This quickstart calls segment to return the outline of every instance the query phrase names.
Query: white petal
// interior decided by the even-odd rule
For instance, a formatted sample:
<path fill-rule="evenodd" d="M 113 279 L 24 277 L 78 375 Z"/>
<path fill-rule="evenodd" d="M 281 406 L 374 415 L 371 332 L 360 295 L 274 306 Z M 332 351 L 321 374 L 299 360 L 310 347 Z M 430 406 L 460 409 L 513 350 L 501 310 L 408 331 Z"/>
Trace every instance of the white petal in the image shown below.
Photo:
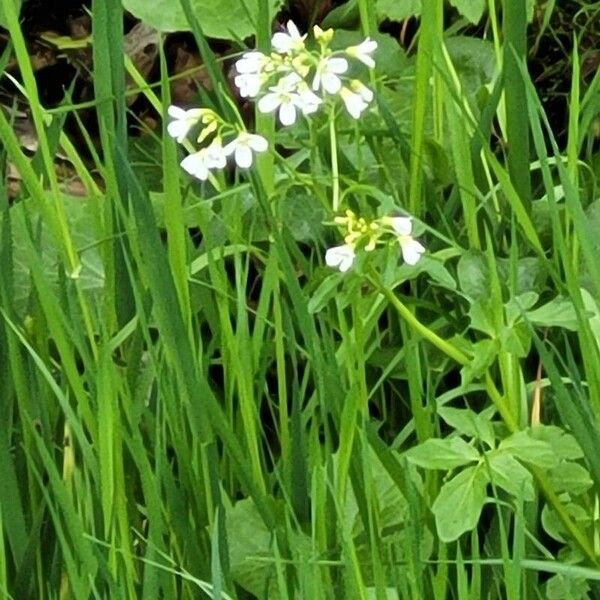
<path fill-rule="evenodd" d="M 196 153 L 188 156 L 183 159 L 180 166 L 187 172 L 192 175 L 204 181 L 208 178 L 209 171 L 204 162 L 201 156 L 197 156 L 200 154 Z"/>
<path fill-rule="evenodd" d="M 259 135 L 255 134 L 248 134 L 248 139 L 247 143 L 251 149 L 257 152 L 265 152 L 268 148 L 268 141 L 263 137 Z"/>
<path fill-rule="evenodd" d="M 251 166 L 252 162 L 252 152 L 248 145 L 239 144 L 235 151 L 235 160 L 238 167 L 243 168 L 247 168 Z"/>
<path fill-rule="evenodd" d="M 341 88 L 340 93 L 345 105 L 348 112 L 353 118 L 358 119 L 363 111 L 368 106 L 361 97 L 361 96 L 351 91 L 346 88 Z"/>
<path fill-rule="evenodd" d="M 257 105 L 260 112 L 265 113 L 273 112 L 281 103 L 280 99 L 278 94 L 274 93 L 268 93 L 259 100 Z"/>
<path fill-rule="evenodd" d="M 293 103 L 289 102 L 284 102 L 280 104 L 279 113 L 279 119 L 283 126 L 287 126 L 291 125 L 295 122 L 296 118 L 296 109 Z"/>
<path fill-rule="evenodd" d="M 172 105 L 170 105 L 167 112 L 169 116 L 175 119 L 184 119 L 186 116 L 186 111 L 183 109 L 179 107 Z"/>
<path fill-rule="evenodd" d="M 334 94 L 338 93 L 342 86 L 342 83 L 339 77 L 333 73 L 328 72 L 323 74 L 322 79 L 322 88 L 330 94 Z"/>
<path fill-rule="evenodd" d="M 330 267 L 337 268 L 342 272 L 346 272 L 353 264 L 355 257 L 354 248 L 346 244 L 341 246 L 331 248 L 326 251 L 325 260 L 326 264 Z"/>
<path fill-rule="evenodd" d="M 280 32 L 276 32 L 273 36 L 271 42 L 272 45 L 275 50 L 280 53 L 287 53 L 291 48 L 293 44 L 292 38 L 286 33 Z"/>
<path fill-rule="evenodd" d="M 425 251 L 425 248 L 420 243 L 409 236 L 403 237 L 400 240 L 402 255 L 405 262 L 410 265 L 415 265 L 419 260 L 421 256 Z"/>
<path fill-rule="evenodd" d="M 344 58 L 339 57 L 336 57 L 328 59 L 326 68 L 328 72 L 332 73 L 341 74 L 345 73 L 348 69 L 348 61 Z"/>
<path fill-rule="evenodd" d="M 412 228 L 412 219 L 409 217 L 389 217 L 389 223 L 396 232 L 401 235 L 410 235 Z"/>
<path fill-rule="evenodd" d="M 297 27 L 293 21 L 289 20 L 287 24 L 287 29 L 291 37 L 294 38 L 301 39 L 302 37 Z"/>
<path fill-rule="evenodd" d="M 189 131 L 190 127 L 188 123 L 184 121 L 179 120 L 168 123 L 167 128 L 168 135 L 174 138 L 179 142 L 183 141 Z"/>

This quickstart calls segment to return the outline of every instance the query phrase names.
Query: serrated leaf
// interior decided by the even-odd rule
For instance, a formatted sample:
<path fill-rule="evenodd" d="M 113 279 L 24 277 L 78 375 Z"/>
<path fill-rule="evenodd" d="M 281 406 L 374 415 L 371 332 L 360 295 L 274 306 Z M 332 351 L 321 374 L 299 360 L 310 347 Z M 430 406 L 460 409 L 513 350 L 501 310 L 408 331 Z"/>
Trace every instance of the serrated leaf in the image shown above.
<path fill-rule="evenodd" d="M 483 466 L 479 465 L 467 468 L 443 485 L 437 497 L 432 506 L 432 511 L 435 517 L 437 532 L 441 541 L 446 542 L 455 541 L 464 533 L 473 529 L 477 526 L 482 509 L 486 501 L 486 489 L 488 481 L 488 477 Z"/>
<path fill-rule="evenodd" d="M 452 438 L 438 439 L 432 438 L 427 440 L 423 443 L 407 451 L 405 455 L 409 461 L 423 468 L 447 470 L 455 468 L 479 460 L 480 456 L 477 450 L 465 442 L 462 438 L 456 437 Z"/>
<path fill-rule="evenodd" d="M 519 431 L 502 441 L 499 445 L 499 449 L 504 450 L 520 460 L 544 469 L 549 469 L 555 467 L 558 463 L 558 458 L 551 445 L 546 442 L 533 438 L 528 431 Z"/>
<path fill-rule="evenodd" d="M 458 11 L 462 15 L 470 21 L 471 23 L 476 24 L 481 20 L 485 7 L 485 0 L 450 0 L 450 2 Z"/>
<path fill-rule="evenodd" d="M 259 14 L 259 0 L 220 0 L 216 2 L 212 0 L 190 0 L 190 4 L 199 22 L 204 34 L 208 37 L 232 40 L 248 38 L 256 33 L 255 24 Z M 123 6 L 136 17 L 160 31 L 166 32 L 187 31 L 191 29 L 179 0 L 123 0 Z M 283 0 L 269 0 L 272 15 L 280 8 Z"/>
<path fill-rule="evenodd" d="M 522 496 L 526 501 L 532 501 L 535 495 L 532 475 L 526 468 L 511 455 L 505 452 L 493 451 L 486 454 L 491 472 L 491 481 L 496 485 L 516 497 Z"/>

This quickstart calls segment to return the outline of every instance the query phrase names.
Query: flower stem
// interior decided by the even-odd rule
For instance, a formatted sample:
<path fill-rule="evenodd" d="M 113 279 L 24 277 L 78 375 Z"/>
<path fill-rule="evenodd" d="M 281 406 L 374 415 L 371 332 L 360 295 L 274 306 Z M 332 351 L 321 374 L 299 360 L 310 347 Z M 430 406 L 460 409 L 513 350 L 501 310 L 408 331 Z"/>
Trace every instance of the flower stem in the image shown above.
<path fill-rule="evenodd" d="M 337 139 L 335 125 L 335 109 L 333 106 L 330 113 L 329 126 L 331 157 L 332 183 L 333 187 L 332 196 L 332 208 L 335 213 L 339 210 L 339 199 L 340 195 L 338 162 L 337 147 Z"/>

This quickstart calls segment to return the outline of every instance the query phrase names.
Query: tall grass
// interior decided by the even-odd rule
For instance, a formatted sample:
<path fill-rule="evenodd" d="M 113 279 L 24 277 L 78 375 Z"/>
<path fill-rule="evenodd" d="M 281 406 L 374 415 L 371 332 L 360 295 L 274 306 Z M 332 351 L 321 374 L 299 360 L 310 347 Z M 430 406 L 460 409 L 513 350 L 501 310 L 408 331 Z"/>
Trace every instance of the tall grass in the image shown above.
<path fill-rule="evenodd" d="M 579 89 L 579 64 L 574 44 L 568 140 L 561 148 L 525 67 L 526 11 L 507 1 L 501 28 L 494 13 L 496 76 L 482 105 L 474 104 L 447 43 L 442 2 L 424 2 L 416 52 L 400 82 L 378 82 L 378 125 L 344 129 L 338 151 L 343 185 L 410 211 L 424 226 L 430 257 L 418 270 L 397 270 L 390 255 L 367 272 L 342 276 L 323 267 L 321 256 L 327 234 L 318 227 L 299 241 L 284 202 L 321 196 L 333 186 L 325 127 L 302 139 L 317 143 L 288 160 L 270 152 L 248 176 L 229 175 L 201 187 L 183 178 L 175 144 L 163 131 L 144 134 L 161 184 L 150 190 L 128 140 L 121 0 L 97 0 L 92 4 L 95 108 L 99 129 L 99 147 L 78 120 L 93 166 L 80 159 L 60 116 L 81 109 L 67 100 L 55 110 L 42 107 L 13 2 L 1 0 L 40 145 L 32 161 L 22 153 L 8 113 L 0 111 L 1 160 L 16 165 L 24 188 L 14 203 L 0 191 L 0 531 L 0 596 L 13 599 L 224 598 L 249 599 L 540 598 L 550 577 L 571 594 L 598 594 L 600 579 L 598 529 L 600 386 L 600 253 L 591 208 L 597 184 L 586 132 L 597 103 L 593 94 Z M 481 468 L 493 474 L 481 520 L 456 540 L 444 540 L 431 507 L 449 477 L 442 471 L 418 469 L 410 449 L 448 436 L 456 426 L 443 419 L 447 407 L 490 416 L 495 443 L 543 423 L 560 426 L 575 438 L 567 443 L 579 476 L 563 485 L 551 471 L 524 460 L 536 484 L 531 499 L 524 484 L 511 496 L 482 453 Z M 235 114 L 225 78 L 188 0 L 181 0 L 216 92 L 202 97 L 225 115 Z M 59 146 L 68 152 L 89 194 L 84 200 L 69 198 L 59 187 L 52 156 Z M 166 122 L 170 75 L 161 49 L 159 87 L 141 89 Z M 405 83 L 412 126 L 406 127 L 390 107 L 384 88 Z M 257 46 L 268 48 L 273 16 L 261 0 Z M 373 36 L 377 24 L 371 3 L 358 1 L 362 32 Z M 271 119 L 257 114 L 257 130 L 271 141 L 278 139 Z M 487 331 L 474 324 L 477 298 L 485 300 Z M 524 302 L 536 293 L 535 307 L 560 298 L 542 317 Z M 378 163 L 362 168 L 351 155 L 355 146 Z M 443 153 L 449 174 L 444 182 L 431 175 Z M 469 438 L 471 448 L 484 448 L 480 429 Z M 563 538 L 553 539 L 545 529 L 550 518 Z M 194 227 L 202 231 L 199 245 L 189 233 Z"/>

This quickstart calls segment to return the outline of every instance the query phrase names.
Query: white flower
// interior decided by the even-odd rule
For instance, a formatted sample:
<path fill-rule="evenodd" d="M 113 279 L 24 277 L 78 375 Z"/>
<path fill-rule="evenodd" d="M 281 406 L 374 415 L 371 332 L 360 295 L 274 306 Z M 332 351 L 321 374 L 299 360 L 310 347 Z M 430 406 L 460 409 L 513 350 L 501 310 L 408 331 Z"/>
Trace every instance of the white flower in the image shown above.
<path fill-rule="evenodd" d="M 260 135 L 248 133 L 244 131 L 239 133 L 237 137 L 223 148 L 223 153 L 228 156 L 233 153 L 237 165 L 241 168 L 247 168 L 251 166 L 253 158 L 253 151 L 257 153 L 266 151 L 268 147 L 268 143 L 266 139 Z"/>
<path fill-rule="evenodd" d="M 386 225 L 390 225 L 397 235 L 398 240 L 401 250 L 404 262 L 410 265 L 414 265 L 419 261 L 421 256 L 425 251 L 425 247 L 411 236 L 412 231 L 413 221 L 411 217 L 384 217 L 381 221 Z"/>
<path fill-rule="evenodd" d="M 304 49 L 304 39 L 306 38 L 306 34 L 302 36 L 293 21 L 289 20 L 287 24 L 287 32 L 278 32 L 273 35 L 272 40 L 272 45 L 275 50 L 280 53 L 289 53 L 293 51 L 298 51 Z"/>
<path fill-rule="evenodd" d="M 265 67 L 271 62 L 270 58 L 261 52 L 257 51 L 243 53 L 241 60 L 240 58 L 235 64 L 236 69 L 239 74 L 256 74 L 262 72 Z"/>
<path fill-rule="evenodd" d="M 336 94 L 342 86 L 342 82 L 338 75 L 345 73 L 348 69 L 348 63 L 346 59 L 333 57 L 325 58 L 321 59 L 317 67 L 315 76 L 312 85 L 312 89 L 316 91 L 321 87 L 327 92 L 331 94 Z"/>
<path fill-rule="evenodd" d="M 260 112 L 267 113 L 272 112 L 278 109 L 278 116 L 281 123 L 286 126 L 292 124 L 296 121 L 297 109 L 304 110 L 307 103 L 297 91 L 297 86 L 301 79 L 297 74 L 293 73 L 279 80 L 276 86 L 269 87 L 270 92 L 261 98 L 258 103 L 258 108 Z"/>
<path fill-rule="evenodd" d="M 226 163 L 226 156 L 220 141 L 215 140 L 210 146 L 200 149 L 199 151 L 189 155 L 181 161 L 181 166 L 185 171 L 203 181 L 207 179 L 211 169 L 216 168 L 220 169 L 225 167 Z"/>
<path fill-rule="evenodd" d="M 322 103 L 322 99 L 311 90 L 306 83 L 302 82 L 297 86 L 297 92 L 300 102 L 300 108 L 304 115 L 312 114 L 317 111 Z"/>
<path fill-rule="evenodd" d="M 243 99 L 247 97 L 252 98 L 256 97 L 260 92 L 263 82 L 263 76 L 259 73 L 244 73 L 235 76 L 234 81 L 240 92 L 240 95 Z"/>
<path fill-rule="evenodd" d="M 356 255 L 353 246 L 346 244 L 331 248 L 326 251 L 325 260 L 326 264 L 330 267 L 337 268 L 343 273 L 349 270 L 353 263 Z"/>
<path fill-rule="evenodd" d="M 357 45 L 346 48 L 346 54 L 359 60 L 367 66 L 371 68 L 376 67 L 373 58 L 369 55 L 377 49 L 377 42 L 367 37 L 363 42 Z"/>
<path fill-rule="evenodd" d="M 410 235 L 412 231 L 412 217 L 385 217 L 381 220 L 387 225 L 390 225 L 398 235 Z"/>
<path fill-rule="evenodd" d="M 186 110 L 176 106 L 172 105 L 168 109 L 168 115 L 174 119 L 167 126 L 167 131 L 169 135 L 177 140 L 177 142 L 182 143 L 188 134 L 191 128 L 195 126 L 206 112 L 207 109 L 197 108 Z"/>
<path fill-rule="evenodd" d="M 421 256 L 426 251 L 423 245 L 409 235 L 399 235 L 398 239 L 401 249 L 404 262 L 410 265 L 414 265 L 419 261 Z"/>
<path fill-rule="evenodd" d="M 361 97 L 366 103 L 370 103 L 373 100 L 374 96 L 373 92 L 358 79 L 353 79 L 350 83 L 350 89 L 354 92 L 361 96 Z"/>
<path fill-rule="evenodd" d="M 355 119 L 359 119 L 362 112 L 368 107 L 368 103 L 364 99 L 361 94 L 353 92 L 349 88 L 343 87 L 338 91 L 341 97 L 349 114 Z"/>

